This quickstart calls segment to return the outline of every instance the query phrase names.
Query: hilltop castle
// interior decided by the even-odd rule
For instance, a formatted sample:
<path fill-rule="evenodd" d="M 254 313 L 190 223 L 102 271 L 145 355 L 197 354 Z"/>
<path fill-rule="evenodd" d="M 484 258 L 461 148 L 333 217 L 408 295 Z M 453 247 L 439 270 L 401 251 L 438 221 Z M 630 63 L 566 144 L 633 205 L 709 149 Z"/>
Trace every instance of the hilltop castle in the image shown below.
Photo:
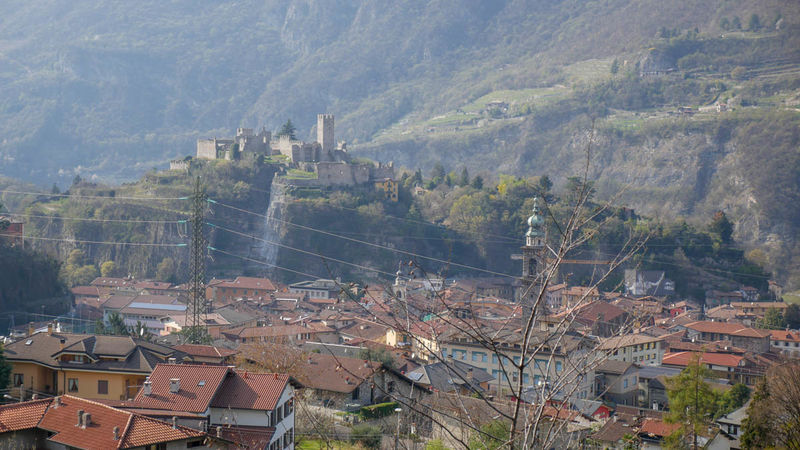
<path fill-rule="evenodd" d="M 245 158 L 248 154 L 269 156 L 276 155 L 283 155 L 289 158 L 292 163 L 349 162 L 345 143 L 341 142 L 337 144 L 334 139 L 334 114 L 319 114 L 317 118 L 317 141 L 309 143 L 293 139 L 285 135 L 272 137 L 272 133 L 263 128 L 256 135 L 252 128 L 238 128 L 234 138 L 224 138 L 198 139 L 196 158 L 201 159 L 218 159 L 231 160 Z"/>
<path fill-rule="evenodd" d="M 355 185 L 373 183 L 379 188 L 387 193 L 387 198 L 397 202 L 397 190 L 392 163 L 385 164 L 353 163 L 347 151 L 346 142 L 335 142 L 334 114 L 317 114 L 317 140 L 313 142 L 305 142 L 293 139 L 288 135 L 274 136 L 263 127 L 257 134 L 250 128 L 238 128 L 234 138 L 197 139 L 196 159 L 210 159 L 237 160 L 249 157 L 282 155 L 290 161 L 290 166 L 308 172 L 313 172 L 317 175 L 315 179 L 291 180 L 292 184 L 307 186 L 316 186 Z M 189 163 L 183 159 L 171 162 L 171 170 L 185 170 Z"/>

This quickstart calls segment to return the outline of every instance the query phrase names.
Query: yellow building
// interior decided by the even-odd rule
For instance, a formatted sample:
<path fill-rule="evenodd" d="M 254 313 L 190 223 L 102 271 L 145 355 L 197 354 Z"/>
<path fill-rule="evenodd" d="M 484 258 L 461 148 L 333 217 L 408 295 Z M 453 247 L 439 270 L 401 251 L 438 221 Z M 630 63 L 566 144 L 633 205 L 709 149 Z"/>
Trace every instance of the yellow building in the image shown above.
<path fill-rule="evenodd" d="M 145 379 L 159 362 L 167 362 L 171 359 L 182 360 L 188 355 L 173 348 L 138 340 L 127 336 L 111 336 L 57 333 L 51 331 L 30 336 L 5 346 L 6 359 L 12 364 L 11 389 L 10 396 L 29 398 L 34 394 L 55 395 L 67 394 L 88 399 L 122 400 L 134 397 Z"/>
<path fill-rule="evenodd" d="M 384 179 L 375 181 L 375 185 L 376 189 L 383 191 L 386 199 L 394 202 L 398 202 L 398 183 L 394 180 L 390 178 L 384 178 Z"/>

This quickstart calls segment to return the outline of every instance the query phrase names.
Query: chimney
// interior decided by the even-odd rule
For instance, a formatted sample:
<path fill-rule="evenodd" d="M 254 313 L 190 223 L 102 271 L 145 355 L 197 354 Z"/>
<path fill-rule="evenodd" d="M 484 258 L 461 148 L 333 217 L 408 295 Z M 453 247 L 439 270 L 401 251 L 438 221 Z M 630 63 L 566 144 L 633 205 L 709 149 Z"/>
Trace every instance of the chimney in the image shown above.
<path fill-rule="evenodd" d="M 168 363 L 171 364 L 175 364 L 177 363 L 177 359 L 175 357 L 172 357 L 168 358 Z"/>
<path fill-rule="evenodd" d="M 32 322 L 28 324 L 28 336 L 30 336 L 34 334 L 35 330 L 35 328 Z"/>
<path fill-rule="evenodd" d="M 152 393 L 152 384 L 149 380 L 145 380 L 143 384 L 143 388 L 142 391 L 143 395 L 150 396 Z"/>
<path fill-rule="evenodd" d="M 364 362 L 364 368 L 369 368 L 369 364 L 368 360 L 365 359 Z"/>
<path fill-rule="evenodd" d="M 470 367 L 467 371 L 466 377 L 467 381 L 472 382 L 473 380 L 473 368 Z"/>
<path fill-rule="evenodd" d="M 119 426 L 115 426 L 113 429 L 113 438 L 115 441 L 119 440 L 120 436 L 119 435 Z"/>
<path fill-rule="evenodd" d="M 91 426 L 91 414 L 87 412 L 86 411 L 83 415 L 83 428 L 85 428 L 89 426 Z"/>
<path fill-rule="evenodd" d="M 77 417 L 78 421 L 76 426 L 81 427 L 83 424 L 83 418 L 84 410 L 78 410 L 77 413 Z"/>
<path fill-rule="evenodd" d="M 52 323 L 48 323 L 47 327 L 47 331 L 48 335 L 52 335 L 53 333 L 53 325 Z"/>
<path fill-rule="evenodd" d="M 55 397 L 53 401 L 53 406 L 51 406 L 55 409 L 61 406 L 61 398 L 59 397 Z"/>
<path fill-rule="evenodd" d="M 221 438 L 222 432 L 222 428 L 221 426 L 217 426 L 216 429 L 216 437 Z"/>
<path fill-rule="evenodd" d="M 177 429 L 177 418 L 176 416 L 172 416 L 172 427 L 173 429 Z"/>
<path fill-rule="evenodd" d="M 63 350 L 65 348 L 66 340 L 65 338 L 60 338 L 59 340 L 60 350 Z"/>
<path fill-rule="evenodd" d="M 180 389 L 180 378 L 171 378 L 170 380 L 170 384 L 169 391 L 172 393 L 177 393 Z"/>

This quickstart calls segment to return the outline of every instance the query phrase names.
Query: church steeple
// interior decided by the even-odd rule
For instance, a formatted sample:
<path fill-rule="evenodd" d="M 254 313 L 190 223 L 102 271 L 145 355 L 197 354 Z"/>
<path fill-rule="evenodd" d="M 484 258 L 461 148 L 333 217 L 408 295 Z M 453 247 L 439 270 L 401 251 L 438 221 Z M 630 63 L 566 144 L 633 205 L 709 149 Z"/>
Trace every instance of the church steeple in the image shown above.
<path fill-rule="evenodd" d="M 527 219 L 528 229 L 525 235 L 526 241 L 526 246 L 535 247 L 540 247 L 544 245 L 545 230 L 544 229 L 544 219 L 539 215 L 538 198 L 534 196 L 534 204 L 532 210 L 532 215 Z"/>

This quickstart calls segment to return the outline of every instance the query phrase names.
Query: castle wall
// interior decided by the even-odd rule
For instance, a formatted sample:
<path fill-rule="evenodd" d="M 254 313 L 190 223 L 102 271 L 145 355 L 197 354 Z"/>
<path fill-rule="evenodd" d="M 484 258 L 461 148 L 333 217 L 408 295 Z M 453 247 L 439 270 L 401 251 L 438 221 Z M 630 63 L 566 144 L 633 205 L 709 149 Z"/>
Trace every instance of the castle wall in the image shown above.
<path fill-rule="evenodd" d="M 216 139 L 197 139 L 197 152 L 196 156 L 200 159 L 216 159 L 217 156 Z"/>

